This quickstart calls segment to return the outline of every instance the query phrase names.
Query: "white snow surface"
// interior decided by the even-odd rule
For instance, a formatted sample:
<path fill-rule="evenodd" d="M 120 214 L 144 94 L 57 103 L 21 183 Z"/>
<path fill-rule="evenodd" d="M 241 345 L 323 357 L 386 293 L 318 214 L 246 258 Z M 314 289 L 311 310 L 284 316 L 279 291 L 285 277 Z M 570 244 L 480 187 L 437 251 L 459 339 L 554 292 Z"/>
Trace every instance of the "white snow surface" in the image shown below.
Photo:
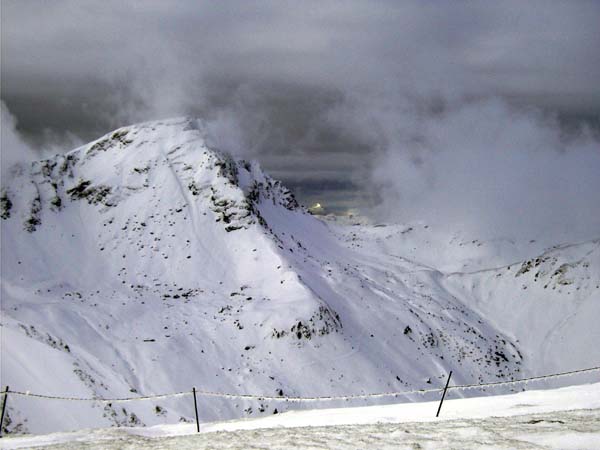
<path fill-rule="evenodd" d="M 0 443 L 4 449 L 45 447 L 54 448 L 161 448 L 306 448 L 433 448 L 561 448 L 593 449 L 600 447 L 600 383 L 543 391 L 531 391 L 501 396 L 446 400 L 439 418 L 435 417 L 439 402 L 431 402 L 289 412 L 264 418 L 202 424 L 198 435 L 195 424 L 161 425 L 146 428 L 132 427 L 92 430 L 34 436 L 4 438 Z"/>
<path fill-rule="evenodd" d="M 446 230 L 435 230 L 425 224 L 351 225 L 323 221 L 305 211 L 282 184 L 263 173 L 258 164 L 235 160 L 207 145 L 202 121 L 181 118 L 124 127 L 72 152 L 16 169 L 3 181 L 0 202 L 2 259 L 1 288 L 1 384 L 14 390 L 69 397 L 132 397 L 192 390 L 284 397 L 346 395 L 442 387 L 450 369 L 456 384 L 500 381 L 600 365 L 600 329 L 595 322 L 600 315 L 600 240 L 554 245 L 539 242 L 483 241 Z M 40 399 L 9 395 L 5 433 L 44 433 L 95 427 L 153 425 L 193 420 L 194 413 L 188 397 L 112 404 Z M 303 403 L 203 397 L 200 415 L 203 422 L 265 415 L 308 407 Z M 371 405 L 388 402 L 389 398 L 329 402 L 319 407 Z M 519 386 L 489 388 L 488 394 L 513 393 Z M 401 397 L 403 401 L 427 400 L 435 397 L 412 394 Z"/>

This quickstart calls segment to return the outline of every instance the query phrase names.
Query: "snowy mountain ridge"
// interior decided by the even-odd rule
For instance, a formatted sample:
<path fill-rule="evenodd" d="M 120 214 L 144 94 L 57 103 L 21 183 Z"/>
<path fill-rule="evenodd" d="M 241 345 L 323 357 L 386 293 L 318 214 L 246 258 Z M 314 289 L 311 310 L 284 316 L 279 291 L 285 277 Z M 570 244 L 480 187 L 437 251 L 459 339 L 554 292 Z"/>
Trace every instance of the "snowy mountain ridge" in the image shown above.
<path fill-rule="evenodd" d="M 441 249 L 455 248 L 439 240 L 428 226 L 345 226 L 323 222 L 307 212 L 281 183 L 264 174 L 257 163 L 236 160 L 207 145 L 202 121 L 184 118 L 123 127 L 87 145 L 14 172 L 3 184 L 0 199 L 2 227 L 2 385 L 54 395 L 118 397 L 189 390 L 193 386 L 210 391 L 281 395 L 343 395 L 439 386 L 450 369 L 457 383 L 509 379 L 545 370 L 577 368 L 600 356 L 590 345 L 599 335 L 591 321 L 599 313 L 600 241 L 593 241 L 537 253 L 533 246 L 520 265 L 492 269 L 505 255 L 492 258 L 479 250 L 476 241 L 460 243 L 469 258 L 460 264 L 461 255 L 439 267 Z M 189 420 L 194 415 L 189 403 L 175 399 L 148 404 L 107 405 L 71 404 L 58 415 L 43 415 L 52 406 L 30 398 L 10 399 L 6 429 L 11 432 L 44 431 L 115 425 L 146 425 Z M 216 398 L 203 400 L 202 421 L 278 413 L 296 405 Z M 574 344 L 583 345 L 585 352 L 573 351 Z"/>
<path fill-rule="evenodd" d="M 40 208 L 46 206 L 55 213 L 63 208 L 65 200 L 82 200 L 110 208 L 148 187 L 155 167 L 162 163 L 166 164 L 181 183 L 180 187 L 196 197 L 210 189 L 211 210 L 221 214 L 221 220 L 226 224 L 237 220 L 244 224 L 243 219 L 250 217 L 254 203 L 262 196 L 290 209 L 299 207 L 291 192 L 283 188 L 279 182 L 265 175 L 256 163 L 236 162 L 228 155 L 207 147 L 197 120 L 190 119 L 176 119 L 163 122 L 151 122 L 131 127 L 120 128 L 85 146 L 47 160 L 34 162 L 31 169 L 31 182 L 36 192 L 30 204 L 31 214 L 25 219 L 24 228 L 28 231 L 34 231 L 39 223 Z M 13 205 L 8 193 L 4 188 L 2 195 L 2 218 L 9 218 Z M 170 131 L 178 136 L 161 136 L 161 142 L 147 140 L 158 127 L 162 130 L 159 134 Z M 113 166 L 118 183 L 106 184 L 107 180 L 115 177 L 102 172 Z M 110 160 L 122 151 L 127 152 L 115 162 Z M 149 144 L 158 144 L 153 152 L 148 152 Z M 85 175 L 96 180 L 97 185 L 81 176 Z M 225 228 L 231 231 L 238 228 L 235 224 Z M 244 173 L 240 175 L 239 168 L 244 168 Z M 197 178 L 200 172 L 205 178 Z M 250 218 L 245 225 L 253 223 Z M 219 178 L 220 183 L 211 183 Z M 242 197 L 236 189 L 242 190 Z M 76 180 L 75 173 L 80 173 Z"/>

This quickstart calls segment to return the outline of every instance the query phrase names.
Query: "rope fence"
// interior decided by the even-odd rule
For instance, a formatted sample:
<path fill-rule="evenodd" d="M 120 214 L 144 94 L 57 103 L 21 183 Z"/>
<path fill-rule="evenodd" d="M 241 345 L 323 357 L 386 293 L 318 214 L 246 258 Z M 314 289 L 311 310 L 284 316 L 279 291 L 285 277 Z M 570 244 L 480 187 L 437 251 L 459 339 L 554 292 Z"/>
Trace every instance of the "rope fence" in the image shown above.
<path fill-rule="evenodd" d="M 558 378 L 569 376 L 581 373 L 585 373 L 597 371 L 600 371 L 600 367 L 591 367 L 593 368 L 582 369 L 554 374 L 532 377 L 517 380 L 507 381 L 501 381 L 482 384 L 478 384 L 460 385 L 451 386 L 447 389 L 457 389 L 461 390 L 472 389 L 482 387 L 493 386 L 508 385 L 522 383 L 539 380 L 545 379 Z"/>
<path fill-rule="evenodd" d="M 195 391 L 197 395 L 208 397 L 217 397 L 235 399 L 248 399 L 282 401 L 310 402 L 344 400 L 390 397 L 395 397 L 414 394 L 422 394 L 434 392 L 441 392 L 445 388 L 431 388 L 392 392 L 387 392 L 333 396 L 316 396 L 312 397 L 294 396 L 274 396 L 254 394 L 239 394 L 197 390 Z M 10 394 L 55 400 L 82 401 L 88 401 L 104 403 L 116 403 L 187 396 L 192 395 L 192 391 L 187 391 L 134 397 L 114 398 L 86 397 L 75 397 L 55 396 L 22 391 L 9 390 L 1 391 L 0 395 Z M 600 371 L 600 367 L 594 367 L 583 369 L 514 380 L 493 382 L 477 384 L 455 385 L 448 385 L 447 390 L 462 390 L 493 386 L 509 385 L 545 379 L 559 378 L 576 374 Z"/>
<path fill-rule="evenodd" d="M 299 396 L 273 396 L 253 394 L 238 394 L 196 390 L 195 387 L 188 391 L 134 397 L 114 398 L 88 397 L 77 397 L 57 396 L 34 393 L 27 391 L 10 390 L 8 386 L 0 394 L 3 398 L 0 419 L 0 438 L 2 434 L 2 427 L 6 410 L 6 402 L 9 394 L 53 400 L 61 400 L 83 402 L 94 402 L 106 404 L 138 401 L 143 400 L 159 399 L 181 397 L 192 395 L 194 400 L 194 406 L 197 432 L 201 432 L 198 414 L 197 395 L 208 397 L 214 397 L 236 399 L 265 400 L 295 402 L 309 402 L 363 399 L 404 396 L 414 394 L 423 394 L 435 392 L 442 393 L 436 417 L 439 416 L 447 390 L 462 390 L 525 383 L 533 381 L 571 376 L 577 374 L 600 371 L 600 367 L 590 368 L 513 380 L 475 384 L 457 385 L 450 385 L 452 371 L 449 372 L 444 388 L 421 389 L 392 392 L 330 396 L 303 397 Z"/>

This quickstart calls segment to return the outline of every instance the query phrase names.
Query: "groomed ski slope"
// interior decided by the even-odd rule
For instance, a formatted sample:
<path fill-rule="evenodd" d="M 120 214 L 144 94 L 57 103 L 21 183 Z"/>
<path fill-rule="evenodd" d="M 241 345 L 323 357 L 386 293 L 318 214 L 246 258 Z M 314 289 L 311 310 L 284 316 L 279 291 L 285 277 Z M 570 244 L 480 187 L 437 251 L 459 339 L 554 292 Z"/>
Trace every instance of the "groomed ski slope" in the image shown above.
<path fill-rule="evenodd" d="M 10 437 L 1 440 L 2 448 L 11 449 L 31 447 L 70 448 L 148 448 L 153 449 L 222 448 L 406 448 L 561 448 L 591 449 L 600 447 L 600 382 L 551 390 L 528 391 L 510 395 L 445 400 L 440 418 L 435 418 L 438 402 L 409 403 L 379 406 L 300 411 L 290 412 L 265 418 L 201 424 L 201 433 L 197 435 L 194 424 L 169 425 L 139 428 L 100 429 L 26 437 Z"/>

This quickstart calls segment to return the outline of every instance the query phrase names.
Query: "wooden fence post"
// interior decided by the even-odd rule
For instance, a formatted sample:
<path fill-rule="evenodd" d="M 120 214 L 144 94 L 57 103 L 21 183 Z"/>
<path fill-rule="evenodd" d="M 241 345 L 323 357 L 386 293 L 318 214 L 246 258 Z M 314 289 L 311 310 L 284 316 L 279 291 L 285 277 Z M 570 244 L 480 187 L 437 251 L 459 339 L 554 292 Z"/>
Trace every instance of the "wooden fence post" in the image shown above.
<path fill-rule="evenodd" d="M 198 411 L 197 407 L 196 390 L 194 386 L 193 389 L 194 402 L 195 412 L 195 416 L 196 420 L 197 430 L 198 434 L 200 432 L 199 425 Z"/>
<path fill-rule="evenodd" d="M 446 393 L 450 380 L 452 373 L 452 371 L 450 371 L 448 377 L 447 382 L 445 386 L 441 400 L 437 411 L 436 417 L 439 417 L 439 414 L 441 410 L 442 404 L 444 400 Z"/>
<path fill-rule="evenodd" d="M 4 397 L 2 405 L 2 410 L 0 418 L 0 439 L 2 436 L 2 429 L 6 407 L 7 398 L 8 396 L 9 386 L 7 385 L 4 393 Z"/>

